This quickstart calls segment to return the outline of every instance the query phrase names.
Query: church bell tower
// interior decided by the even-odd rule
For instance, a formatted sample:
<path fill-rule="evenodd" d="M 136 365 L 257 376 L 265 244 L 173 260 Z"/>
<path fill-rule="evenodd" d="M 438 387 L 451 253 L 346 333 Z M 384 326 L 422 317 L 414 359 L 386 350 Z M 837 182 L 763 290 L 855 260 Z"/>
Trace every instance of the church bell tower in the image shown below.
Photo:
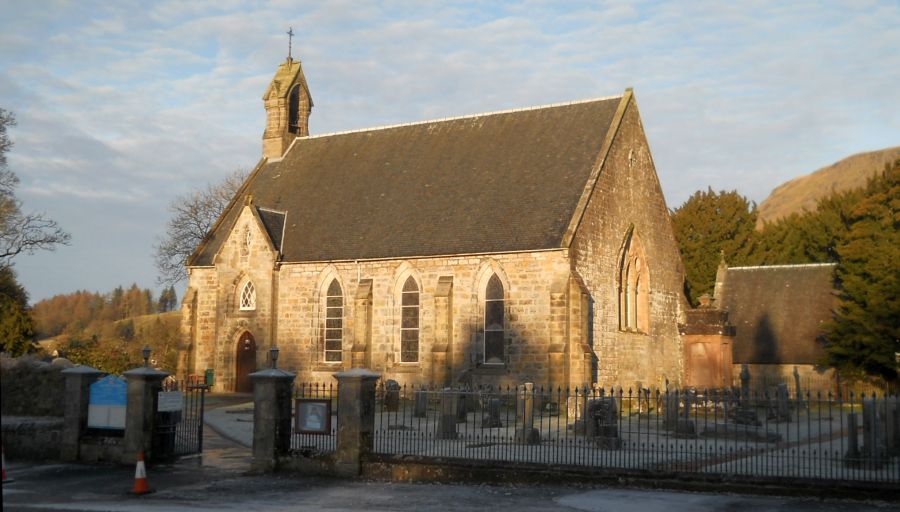
<path fill-rule="evenodd" d="M 289 48 L 287 60 L 281 63 L 263 97 L 267 118 L 266 128 L 263 135 L 263 156 L 269 159 L 281 159 L 295 137 L 309 136 L 308 121 L 313 103 L 300 61 L 292 59 Z"/>

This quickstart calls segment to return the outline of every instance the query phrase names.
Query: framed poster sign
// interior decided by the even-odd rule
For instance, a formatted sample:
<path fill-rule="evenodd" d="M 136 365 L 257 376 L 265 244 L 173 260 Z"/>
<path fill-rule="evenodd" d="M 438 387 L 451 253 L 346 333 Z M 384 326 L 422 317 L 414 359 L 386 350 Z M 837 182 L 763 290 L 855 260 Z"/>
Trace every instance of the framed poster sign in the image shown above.
<path fill-rule="evenodd" d="M 295 401 L 295 431 L 300 434 L 331 435 L 331 399 L 305 398 L 297 398 Z"/>

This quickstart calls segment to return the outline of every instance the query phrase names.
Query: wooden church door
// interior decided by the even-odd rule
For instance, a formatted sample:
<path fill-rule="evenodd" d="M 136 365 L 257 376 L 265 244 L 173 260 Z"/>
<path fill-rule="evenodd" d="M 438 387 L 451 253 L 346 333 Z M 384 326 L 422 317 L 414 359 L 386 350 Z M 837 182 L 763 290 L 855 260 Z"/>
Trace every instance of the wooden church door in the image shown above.
<path fill-rule="evenodd" d="M 250 332 L 244 332 L 239 340 L 237 345 L 236 364 L 235 392 L 249 393 L 254 391 L 249 375 L 256 370 L 256 345 L 255 340 Z"/>

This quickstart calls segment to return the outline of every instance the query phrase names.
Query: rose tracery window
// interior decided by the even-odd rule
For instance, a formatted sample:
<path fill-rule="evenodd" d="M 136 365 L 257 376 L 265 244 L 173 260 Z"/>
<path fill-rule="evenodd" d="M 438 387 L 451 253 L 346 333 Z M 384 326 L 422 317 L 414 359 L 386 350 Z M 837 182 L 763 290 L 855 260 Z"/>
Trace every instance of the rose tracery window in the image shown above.
<path fill-rule="evenodd" d="M 255 288 L 252 282 L 248 281 L 244 286 L 241 292 L 239 305 L 239 309 L 243 311 L 254 310 L 256 309 L 256 293 Z"/>

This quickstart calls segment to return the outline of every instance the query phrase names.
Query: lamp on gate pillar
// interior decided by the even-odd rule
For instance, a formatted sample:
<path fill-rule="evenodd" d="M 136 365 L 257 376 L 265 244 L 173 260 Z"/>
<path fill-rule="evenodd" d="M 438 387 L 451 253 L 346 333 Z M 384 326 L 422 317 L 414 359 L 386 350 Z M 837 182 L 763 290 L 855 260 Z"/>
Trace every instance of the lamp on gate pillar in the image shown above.
<path fill-rule="evenodd" d="M 144 361 L 144 365 L 145 367 L 149 367 L 149 359 L 151 354 L 151 350 L 149 346 L 147 345 L 146 344 L 142 350 L 142 354 Z"/>
<path fill-rule="evenodd" d="M 272 368 L 275 369 L 277 365 L 278 353 L 279 355 L 279 350 L 277 347 L 273 347 L 270 349 L 270 353 Z"/>

